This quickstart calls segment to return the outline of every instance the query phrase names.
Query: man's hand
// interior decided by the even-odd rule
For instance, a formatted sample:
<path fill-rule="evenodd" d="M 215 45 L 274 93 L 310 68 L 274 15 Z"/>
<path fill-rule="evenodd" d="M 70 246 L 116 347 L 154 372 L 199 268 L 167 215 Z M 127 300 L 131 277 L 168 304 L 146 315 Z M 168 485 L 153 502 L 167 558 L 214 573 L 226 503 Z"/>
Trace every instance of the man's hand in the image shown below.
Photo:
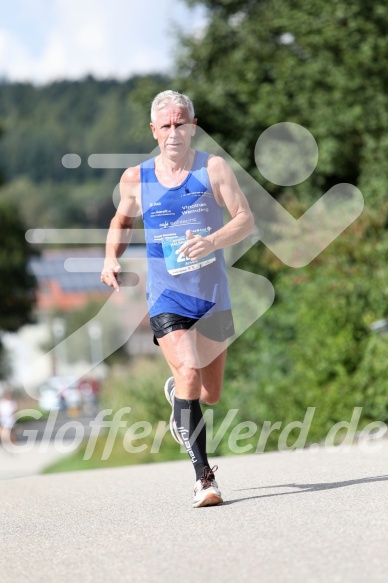
<path fill-rule="evenodd" d="M 121 267 L 119 263 L 118 263 L 116 259 L 106 259 L 104 263 L 104 267 L 101 274 L 101 282 L 113 287 L 119 293 L 119 287 L 120 283 L 117 279 L 117 277 L 121 271 Z"/>
<path fill-rule="evenodd" d="M 186 231 L 186 236 L 188 239 L 177 251 L 177 253 L 183 253 L 184 256 L 191 260 L 197 260 L 201 259 L 205 257 L 215 250 L 214 246 L 208 238 L 200 235 L 194 235 L 190 230 Z"/>

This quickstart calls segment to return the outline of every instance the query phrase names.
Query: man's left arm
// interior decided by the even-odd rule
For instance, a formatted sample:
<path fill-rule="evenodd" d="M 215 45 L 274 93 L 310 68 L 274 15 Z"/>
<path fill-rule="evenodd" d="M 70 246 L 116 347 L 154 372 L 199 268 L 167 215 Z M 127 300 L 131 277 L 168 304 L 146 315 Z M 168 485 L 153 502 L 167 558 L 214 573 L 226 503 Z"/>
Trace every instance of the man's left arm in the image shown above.
<path fill-rule="evenodd" d="M 220 156 L 210 156 L 208 162 L 208 173 L 214 195 L 219 206 L 225 206 L 231 216 L 231 220 L 226 223 L 222 228 L 212 233 L 205 237 L 198 235 L 194 235 L 189 231 L 186 232 L 188 239 L 179 249 L 185 256 L 193 260 L 198 260 L 208 255 L 213 251 L 227 247 L 237 243 L 249 235 L 252 231 L 254 227 L 254 219 L 249 207 L 247 199 L 239 187 L 237 180 L 230 166 Z"/>

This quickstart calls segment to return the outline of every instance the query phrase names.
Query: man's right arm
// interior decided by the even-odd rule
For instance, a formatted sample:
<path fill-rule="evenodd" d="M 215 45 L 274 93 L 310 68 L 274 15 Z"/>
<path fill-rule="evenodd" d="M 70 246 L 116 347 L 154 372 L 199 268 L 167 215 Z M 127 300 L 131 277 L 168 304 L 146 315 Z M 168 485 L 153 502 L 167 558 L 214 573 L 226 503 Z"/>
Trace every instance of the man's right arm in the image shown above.
<path fill-rule="evenodd" d="M 107 237 L 105 258 L 104 265 L 101 275 L 101 281 L 119 291 L 119 283 L 116 278 L 122 269 L 117 259 L 121 257 L 127 248 L 130 241 L 132 228 L 136 217 L 141 214 L 140 199 L 140 166 L 127 169 L 123 174 L 120 183 L 120 202 L 116 212 L 111 222 Z"/>

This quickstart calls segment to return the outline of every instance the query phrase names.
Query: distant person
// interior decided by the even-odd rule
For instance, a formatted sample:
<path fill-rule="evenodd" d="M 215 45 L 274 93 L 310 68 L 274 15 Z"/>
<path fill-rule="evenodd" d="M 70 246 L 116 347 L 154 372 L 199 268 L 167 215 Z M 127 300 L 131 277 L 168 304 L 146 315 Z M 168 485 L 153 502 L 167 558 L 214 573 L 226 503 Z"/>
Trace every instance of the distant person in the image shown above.
<path fill-rule="evenodd" d="M 78 387 L 81 393 L 84 405 L 84 412 L 88 414 L 92 414 L 97 410 L 98 402 L 98 396 L 100 388 L 99 383 L 95 378 L 90 377 L 86 377 L 81 379 L 78 385 Z"/>
<path fill-rule="evenodd" d="M 12 443 L 12 430 L 14 423 L 14 415 L 17 409 L 17 403 L 13 400 L 9 391 L 6 391 L 0 399 L 0 440 L 2 444 L 6 445 Z"/>
<path fill-rule="evenodd" d="M 216 466 L 210 467 L 206 450 L 206 430 L 199 401 L 212 406 L 220 399 L 226 355 L 227 339 L 234 335 L 234 329 L 223 248 L 235 244 L 251 233 L 254 223 L 248 204 L 230 167 L 221 157 L 191 148 L 191 140 L 197 123 L 192 102 L 187 96 L 173 91 L 164 91 L 154 98 L 151 109 L 151 130 L 160 148 L 160 154 L 137 166 L 129 168 L 123 173 L 120 184 L 121 201 L 110 226 L 101 281 L 119 290 L 117 277 L 121 270 L 117 260 L 127 248 L 127 243 L 120 242 L 121 233 L 129 235 L 136 217 L 142 216 L 146 235 L 148 267 L 147 298 L 154 341 L 160 347 L 173 375 L 165 384 L 165 395 L 172 407 L 170 429 L 176 441 L 184 444 L 194 466 L 196 476 L 193 507 L 219 504 L 223 501 L 220 490 L 214 477 Z M 224 207 L 232 219 L 223 225 Z"/>

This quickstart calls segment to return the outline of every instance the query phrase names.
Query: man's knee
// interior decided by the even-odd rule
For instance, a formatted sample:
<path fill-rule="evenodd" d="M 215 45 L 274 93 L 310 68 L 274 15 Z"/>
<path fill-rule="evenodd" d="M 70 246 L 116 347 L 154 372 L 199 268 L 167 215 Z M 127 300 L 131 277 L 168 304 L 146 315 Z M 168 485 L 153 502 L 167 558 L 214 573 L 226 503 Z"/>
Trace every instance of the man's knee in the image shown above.
<path fill-rule="evenodd" d="M 183 366 L 179 367 L 178 371 L 177 371 L 180 378 L 181 383 L 183 383 L 185 387 L 190 388 L 200 387 L 201 383 L 201 378 L 199 370 L 194 368 L 183 365 Z"/>
<path fill-rule="evenodd" d="M 202 397 L 201 395 L 201 402 L 205 404 L 206 405 L 214 405 L 219 402 L 220 398 L 220 394 L 216 394 L 212 395 L 206 395 L 206 397 Z"/>

